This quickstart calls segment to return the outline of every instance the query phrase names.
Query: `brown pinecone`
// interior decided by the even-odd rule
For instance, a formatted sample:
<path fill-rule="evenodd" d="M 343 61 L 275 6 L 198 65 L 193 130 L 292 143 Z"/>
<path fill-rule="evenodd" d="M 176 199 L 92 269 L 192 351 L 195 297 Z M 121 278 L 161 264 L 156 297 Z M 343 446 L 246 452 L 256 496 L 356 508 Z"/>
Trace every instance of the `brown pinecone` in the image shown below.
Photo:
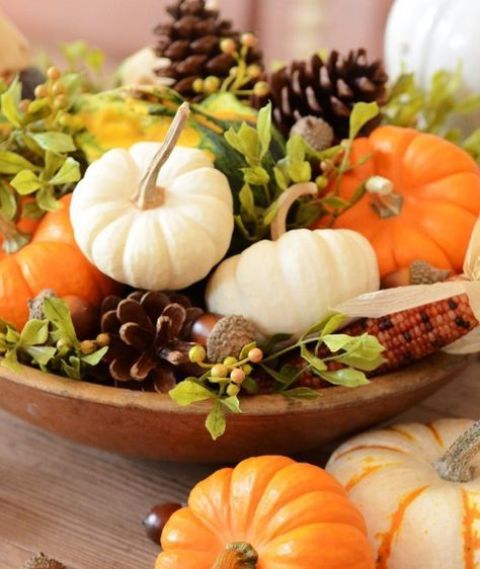
<path fill-rule="evenodd" d="M 264 98 L 253 97 L 253 105 L 258 108 L 263 106 L 271 99 L 273 107 L 273 117 L 276 125 L 286 137 L 299 119 L 309 116 L 319 117 L 325 120 L 333 129 L 337 141 L 348 137 L 350 113 L 355 103 L 376 101 L 381 104 L 385 95 L 385 89 L 387 78 L 382 62 L 378 60 L 369 62 L 364 48 L 350 52 L 345 59 L 337 51 L 333 51 L 325 61 L 317 53 L 308 61 L 297 61 L 273 73 L 269 78 L 270 94 Z M 366 126 L 373 129 L 375 121 Z"/>
<path fill-rule="evenodd" d="M 155 30 L 158 39 L 156 50 L 158 56 L 170 59 L 171 63 L 168 67 L 157 71 L 158 76 L 171 78 L 176 82 L 171 86 L 186 99 L 197 100 L 201 97 L 193 88 L 194 81 L 199 78 L 204 79 L 209 76 L 214 76 L 222 80 L 228 77 L 231 69 L 237 65 L 237 61 L 231 54 L 221 52 L 220 44 L 223 39 L 230 38 L 239 43 L 240 33 L 232 29 L 232 22 L 221 19 L 218 10 L 207 9 L 206 0 L 177 0 L 175 4 L 168 7 L 167 11 L 174 18 L 172 22 L 159 24 Z M 263 69 L 263 54 L 254 47 L 249 50 L 247 64 L 257 64 Z M 246 85 L 244 89 L 251 88 L 256 81 L 252 80 L 252 84 Z"/>
<path fill-rule="evenodd" d="M 105 357 L 112 379 L 121 382 L 151 380 L 158 391 L 166 392 L 175 385 L 175 369 L 190 365 L 188 353 L 194 343 L 188 341 L 193 324 L 203 312 L 200 308 L 192 307 L 188 298 L 182 295 L 153 292 L 135 291 L 125 299 L 115 296 L 107 297 L 101 305 L 101 331 L 109 335 L 109 349 Z"/>

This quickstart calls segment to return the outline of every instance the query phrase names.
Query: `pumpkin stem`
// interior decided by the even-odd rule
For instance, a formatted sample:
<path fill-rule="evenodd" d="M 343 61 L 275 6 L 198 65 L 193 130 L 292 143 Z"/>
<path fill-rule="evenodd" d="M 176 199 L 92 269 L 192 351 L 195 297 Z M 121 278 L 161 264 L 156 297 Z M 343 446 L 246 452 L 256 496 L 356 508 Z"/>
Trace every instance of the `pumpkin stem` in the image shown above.
<path fill-rule="evenodd" d="M 393 182 L 387 178 L 380 176 L 373 176 L 367 180 L 365 187 L 366 191 L 370 194 L 371 198 L 370 205 L 381 219 L 386 219 L 397 216 L 400 214 L 403 204 L 403 197 L 395 191 Z"/>
<path fill-rule="evenodd" d="M 257 565 L 258 557 L 257 553 L 251 545 L 247 543 L 232 543 L 227 546 L 217 559 L 212 569 L 255 569 Z"/>
<path fill-rule="evenodd" d="M 277 202 L 277 212 L 270 226 L 271 238 L 274 241 L 278 240 L 287 231 L 286 222 L 289 211 L 294 202 L 298 200 L 300 197 L 308 195 L 316 195 L 318 192 L 318 187 L 313 183 L 301 183 L 291 186 L 282 193 Z"/>
<path fill-rule="evenodd" d="M 155 155 L 148 169 L 142 179 L 140 183 L 139 189 L 132 198 L 133 203 L 141 210 L 153 209 L 162 205 L 165 199 L 165 190 L 157 185 L 158 176 L 161 169 L 167 161 L 175 147 L 190 115 L 190 108 L 188 103 L 183 103 L 178 109 L 161 147 Z"/>
<path fill-rule="evenodd" d="M 0 215 L 0 233 L 3 237 L 2 249 L 5 253 L 10 254 L 17 252 L 24 246 L 30 242 L 30 236 L 23 233 L 18 230 L 14 222 L 7 219 L 2 215 Z"/>
<path fill-rule="evenodd" d="M 454 442 L 441 459 L 435 462 L 434 466 L 439 475 L 445 480 L 453 482 L 463 483 L 471 481 L 474 476 L 474 468 L 471 464 L 472 460 L 480 453 L 480 421 L 476 421 L 469 429 Z"/>

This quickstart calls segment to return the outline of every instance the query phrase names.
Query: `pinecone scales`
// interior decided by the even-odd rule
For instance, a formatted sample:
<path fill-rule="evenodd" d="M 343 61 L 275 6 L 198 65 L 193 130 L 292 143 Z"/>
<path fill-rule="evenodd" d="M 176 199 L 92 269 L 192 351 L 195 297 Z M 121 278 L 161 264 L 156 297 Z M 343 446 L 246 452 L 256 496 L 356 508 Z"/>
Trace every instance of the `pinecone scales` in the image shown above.
<path fill-rule="evenodd" d="M 192 306 L 187 297 L 181 295 L 152 292 L 135 291 L 125 299 L 115 296 L 106 297 L 101 308 L 101 331 L 109 336 L 109 349 L 105 357 L 105 362 L 108 366 L 110 376 L 117 382 L 143 382 L 150 379 L 158 391 L 168 391 L 176 384 L 175 371 L 184 366 L 190 366 L 188 352 L 194 344 L 188 341 L 193 324 L 202 313 L 201 309 Z"/>
<path fill-rule="evenodd" d="M 354 104 L 361 101 L 368 102 L 376 101 L 381 103 L 385 95 L 387 76 L 380 61 L 369 62 L 365 49 L 350 51 L 345 59 L 335 50 L 325 60 L 317 53 L 308 61 L 295 61 L 290 65 L 282 68 L 272 74 L 269 79 L 271 94 L 263 98 L 253 97 L 252 104 L 259 109 L 271 99 L 273 107 L 273 117 L 277 127 L 287 136 L 298 120 L 307 116 L 323 118 L 333 129 L 337 141 L 347 137 L 349 132 L 349 119 Z"/>
<path fill-rule="evenodd" d="M 228 38 L 239 41 L 240 33 L 232 29 L 232 22 L 221 19 L 219 12 L 208 8 L 205 0 L 178 0 L 166 9 L 174 21 L 167 23 L 163 23 L 157 26 L 155 33 L 158 37 L 156 48 L 156 55 L 170 59 L 170 65 L 157 71 L 158 76 L 169 78 L 173 80 L 172 88 L 181 94 L 186 99 L 195 100 L 201 97 L 193 88 L 196 79 L 204 79 L 212 75 L 222 80 L 228 77 L 231 69 L 237 65 L 235 58 L 230 54 L 221 52 L 220 44 L 222 40 Z M 260 65 L 263 69 L 262 53 L 253 47 L 248 54 L 247 63 Z"/>

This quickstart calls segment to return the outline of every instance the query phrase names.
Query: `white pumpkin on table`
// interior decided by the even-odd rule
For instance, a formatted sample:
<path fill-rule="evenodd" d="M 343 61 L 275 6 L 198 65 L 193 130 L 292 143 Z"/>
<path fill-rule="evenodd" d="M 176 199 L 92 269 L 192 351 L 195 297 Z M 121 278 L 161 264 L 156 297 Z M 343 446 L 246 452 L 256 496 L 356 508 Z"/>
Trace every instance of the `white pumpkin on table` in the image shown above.
<path fill-rule="evenodd" d="M 318 190 L 314 183 L 293 185 L 280 198 L 277 216 L 272 225 L 272 240 L 264 240 L 254 244 L 241 253 L 222 262 L 209 281 L 206 294 L 207 307 L 212 312 L 227 315 L 239 314 L 249 319 L 263 336 L 285 333 L 297 338 L 326 316 L 332 307 L 350 298 L 379 289 L 379 272 L 376 256 L 371 245 L 362 235 L 350 230 L 312 230 L 304 229 L 286 231 L 286 219 L 289 208 L 300 196 L 316 194 Z"/>
<path fill-rule="evenodd" d="M 71 217 L 76 241 L 87 258 L 100 270 L 117 281 L 138 288 L 149 290 L 179 290 L 202 280 L 225 255 L 229 247 L 234 227 L 232 195 L 227 178 L 215 168 L 210 157 L 201 150 L 175 146 L 189 115 L 189 109 L 187 104 L 180 107 L 165 141 L 161 144 L 152 142 L 135 144 L 130 150 L 116 149 L 110 151 L 89 167 L 83 179 L 74 191 L 71 206 Z"/>
<path fill-rule="evenodd" d="M 367 522 L 370 540 L 376 552 L 378 569 L 475 569 L 480 565 L 480 422 L 460 419 L 443 419 L 428 425 L 415 424 L 401 425 L 365 433 L 352 439 L 343 445 L 334 453 L 326 468 L 345 486 L 352 500 L 359 508 Z"/>

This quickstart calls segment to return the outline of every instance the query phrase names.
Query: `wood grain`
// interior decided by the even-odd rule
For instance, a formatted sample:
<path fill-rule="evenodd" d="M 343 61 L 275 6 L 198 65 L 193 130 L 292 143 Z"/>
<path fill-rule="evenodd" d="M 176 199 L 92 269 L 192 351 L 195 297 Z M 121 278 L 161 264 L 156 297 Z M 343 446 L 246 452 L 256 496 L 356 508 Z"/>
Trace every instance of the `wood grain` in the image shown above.
<path fill-rule="evenodd" d="M 127 459 L 72 444 L 46 434 L 0 412 L 0 569 L 18 569 L 25 560 L 39 551 L 63 561 L 71 569 L 152 569 L 158 548 L 146 539 L 141 522 L 146 513 L 154 503 L 175 500 L 184 500 L 191 486 L 212 471 L 212 467 L 155 463 Z M 464 416 L 476 418 L 480 415 L 480 384 L 478 380 L 480 364 L 475 364 L 447 387 L 418 407 L 402 415 L 401 420 L 432 420 L 440 416 Z M 325 454 L 318 452 L 301 457 L 319 464 L 325 460 Z"/>

